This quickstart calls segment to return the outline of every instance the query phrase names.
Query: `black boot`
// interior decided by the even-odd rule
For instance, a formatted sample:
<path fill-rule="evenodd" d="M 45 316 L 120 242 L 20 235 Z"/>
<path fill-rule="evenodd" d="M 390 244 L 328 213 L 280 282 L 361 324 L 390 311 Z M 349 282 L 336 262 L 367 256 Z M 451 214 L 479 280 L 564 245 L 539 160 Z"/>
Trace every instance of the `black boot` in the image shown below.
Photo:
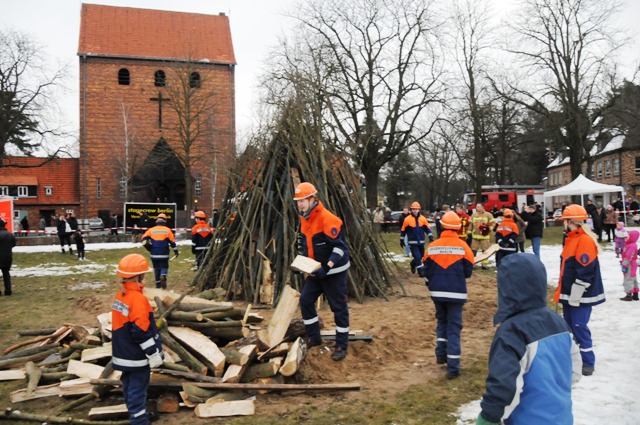
<path fill-rule="evenodd" d="M 620 298 L 620 300 L 625 301 L 632 301 L 633 299 L 632 295 L 631 294 L 628 294 L 624 297 Z"/>
<path fill-rule="evenodd" d="M 71 247 L 69 247 L 70 256 L 71 255 L 73 255 L 73 251 Z"/>
<path fill-rule="evenodd" d="M 640 293 L 637 292 L 633 293 L 632 299 L 636 301 L 640 300 L 639 295 L 639 294 Z"/>

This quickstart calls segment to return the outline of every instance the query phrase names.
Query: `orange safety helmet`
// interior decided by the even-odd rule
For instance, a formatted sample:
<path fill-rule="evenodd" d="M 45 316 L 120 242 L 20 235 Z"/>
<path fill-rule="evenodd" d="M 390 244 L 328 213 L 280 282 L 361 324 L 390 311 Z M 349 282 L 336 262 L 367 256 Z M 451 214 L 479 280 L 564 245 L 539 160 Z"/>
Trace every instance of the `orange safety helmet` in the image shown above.
<path fill-rule="evenodd" d="M 448 211 L 441 217 L 440 222 L 441 226 L 445 229 L 458 230 L 461 226 L 461 222 L 460 218 L 456 213 L 452 211 Z"/>
<path fill-rule="evenodd" d="M 167 218 L 166 214 L 162 213 L 160 213 L 159 215 L 158 213 L 157 219 L 162 219 L 167 220 Z"/>
<path fill-rule="evenodd" d="M 505 208 L 503 211 L 503 216 L 506 217 L 513 217 L 514 215 L 514 211 L 508 208 Z"/>
<path fill-rule="evenodd" d="M 116 271 L 117 275 L 118 275 L 124 278 L 129 278 L 134 277 L 138 275 L 144 274 L 153 270 L 149 268 L 149 265 L 145 257 L 139 254 L 130 254 L 122 258 L 119 263 Z"/>
<path fill-rule="evenodd" d="M 413 202 L 410 207 L 412 209 L 421 209 L 421 206 L 419 202 Z"/>
<path fill-rule="evenodd" d="M 198 218 L 205 219 L 206 218 L 206 214 L 202 211 L 196 211 L 194 215 L 196 217 L 194 218 Z"/>
<path fill-rule="evenodd" d="M 295 189 L 294 198 L 295 201 L 305 199 L 309 197 L 317 195 L 317 190 L 313 184 L 307 182 L 303 182 L 298 185 Z"/>
<path fill-rule="evenodd" d="M 561 220 L 569 220 L 584 221 L 588 219 L 588 215 L 584 207 L 576 204 L 571 204 L 566 207 L 562 213 L 561 217 L 558 218 Z"/>

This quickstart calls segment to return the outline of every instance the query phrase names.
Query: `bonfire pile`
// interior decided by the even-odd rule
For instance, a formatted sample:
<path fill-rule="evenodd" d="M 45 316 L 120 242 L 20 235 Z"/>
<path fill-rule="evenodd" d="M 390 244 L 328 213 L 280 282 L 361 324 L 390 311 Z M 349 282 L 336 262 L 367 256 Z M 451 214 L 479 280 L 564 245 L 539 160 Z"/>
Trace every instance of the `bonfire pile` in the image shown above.
<path fill-rule="evenodd" d="M 192 297 L 187 294 L 194 288 L 181 295 L 158 289 L 145 289 L 145 294 L 155 308 L 158 327 L 163 340 L 164 365 L 152 373 L 150 397 L 157 400 L 157 413 L 177 412 L 182 406 L 193 408 L 197 417 L 214 417 L 255 414 L 254 395 L 271 391 L 358 390 L 359 384 L 297 384 L 284 381 L 293 381 L 307 350 L 300 337 L 305 330 L 300 319 L 294 317 L 298 310 L 299 292 L 287 286 L 283 290 L 269 326 L 260 326 L 263 318 L 248 308 L 239 308 L 228 302 L 206 299 L 223 296 L 225 291 L 211 290 Z M 95 328 L 66 324 L 59 328 L 19 332 L 20 336 L 30 338 L 5 349 L 0 359 L 0 381 L 26 380 L 26 387 L 10 393 L 13 404 L 37 398 L 59 396 L 76 398 L 62 406 L 55 415 L 30 414 L 8 408 L 0 418 L 53 423 L 126 424 L 128 415 L 121 396 L 119 372 L 113 370 L 111 362 L 111 312 L 97 316 L 99 326 Z M 88 419 L 72 418 L 68 412 L 86 403 L 99 401 L 103 406 L 91 408 Z"/>

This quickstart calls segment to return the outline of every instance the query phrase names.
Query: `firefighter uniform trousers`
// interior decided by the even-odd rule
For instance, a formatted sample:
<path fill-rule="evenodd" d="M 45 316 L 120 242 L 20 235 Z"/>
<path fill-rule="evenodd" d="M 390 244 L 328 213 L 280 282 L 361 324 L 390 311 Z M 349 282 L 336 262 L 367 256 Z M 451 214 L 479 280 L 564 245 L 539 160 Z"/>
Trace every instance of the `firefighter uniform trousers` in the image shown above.
<path fill-rule="evenodd" d="M 334 314 L 334 318 L 336 325 L 336 341 L 335 346 L 340 347 L 346 350 L 348 346 L 349 324 L 348 295 L 347 288 L 347 270 L 334 274 L 328 274 L 325 278 L 319 279 L 311 277 L 306 279 L 300 295 L 300 305 L 306 333 L 307 337 L 312 338 L 320 338 L 320 331 L 319 320 L 315 304 L 320 295 L 324 293 L 329 303 L 331 310 Z"/>
<path fill-rule="evenodd" d="M 150 423 L 146 409 L 147 399 L 147 392 L 150 381 L 150 369 L 148 368 L 138 371 L 123 371 L 121 377 L 122 387 L 126 406 L 130 414 L 130 421 L 131 425 L 147 425 Z"/>
<path fill-rule="evenodd" d="M 460 338 L 463 320 L 462 315 L 464 304 L 438 301 L 434 301 L 436 311 L 435 315 L 437 320 L 436 331 L 437 342 L 435 353 L 437 358 L 447 358 L 447 372 L 453 375 L 459 374 L 460 368 L 460 363 L 461 353 Z"/>
<path fill-rule="evenodd" d="M 165 258 L 163 259 L 156 259 L 152 258 L 152 263 L 154 271 L 154 275 L 156 288 L 160 288 L 161 282 L 161 276 L 167 276 L 169 264 L 169 260 Z"/>
<path fill-rule="evenodd" d="M 594 367 L 595 363 L 595 354 L 593 350 L 592 336 L 588 324 L 592 310 L 592 306 L 583 306 L 575 307 L 568 305 L 563 305 L 563 317 L 569 326 L 579 347 L 580 353 L 582 360 L 583 366 Z"/>

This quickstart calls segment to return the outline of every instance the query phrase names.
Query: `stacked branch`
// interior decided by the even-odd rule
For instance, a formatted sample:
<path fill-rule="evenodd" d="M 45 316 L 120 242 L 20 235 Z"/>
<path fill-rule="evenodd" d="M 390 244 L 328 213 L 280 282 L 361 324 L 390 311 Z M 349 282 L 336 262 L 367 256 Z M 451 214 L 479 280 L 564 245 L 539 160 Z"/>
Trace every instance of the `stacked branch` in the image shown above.
<path fill-rule="evenodd" d="M 225 218 L 214 238 L 215 243 L 209 251 L 196 283 L 200 290 L 223 287 L 227 292 L 227 299 L 244 299 L 253 303 L 272 304 L 287 284 L 299 289 L 304 279 L 301 275 L 295 275 L 289 266 L 297 254 L 297 232 L 299 228 L 299 214 L 293 195 L 295 186 L 302 181 L 312 182 L 318 188 L 318 197 L 325 206 L 344 221 L 350 254 L 351 266 L 348 279 L 350 294 L 360 302 L 367 296 L 384 296 L 392 285 L 393 274 L 383 254 L 386 250 L 373 230 L 364 202 L 360 180 L 353 171 L 348 161 L 329 149 L 312 126 L 307 125 L 292 106 L 282 120 L 271 141 L 261 148 L 249 146 L 232 177 L 223 214 Z"/>

